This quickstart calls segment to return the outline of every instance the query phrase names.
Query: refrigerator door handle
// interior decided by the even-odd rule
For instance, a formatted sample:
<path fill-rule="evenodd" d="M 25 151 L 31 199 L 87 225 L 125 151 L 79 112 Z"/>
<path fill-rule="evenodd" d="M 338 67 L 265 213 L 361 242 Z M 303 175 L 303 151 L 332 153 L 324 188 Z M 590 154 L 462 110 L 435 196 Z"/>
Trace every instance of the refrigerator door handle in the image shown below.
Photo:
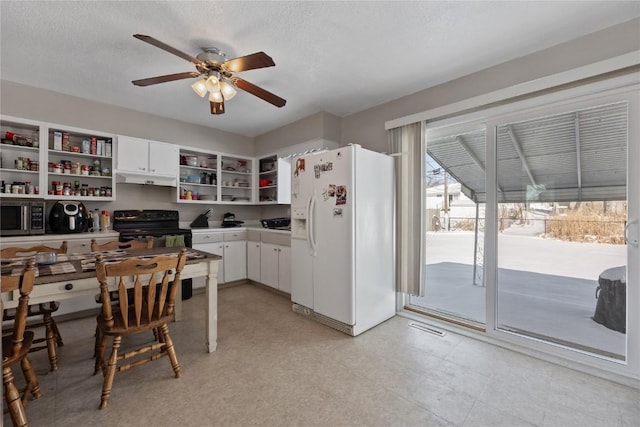
<path fill-rule="evenodd" d="M 316 198 L 314 193 L 310 199 L 309 203 L 308 222 L 308 231 L 309 241 L 311 248 L 311 255 L 316 257 L 317 253 L 317 248 L 314 229 L 315 227 L 315 212 Z"/>

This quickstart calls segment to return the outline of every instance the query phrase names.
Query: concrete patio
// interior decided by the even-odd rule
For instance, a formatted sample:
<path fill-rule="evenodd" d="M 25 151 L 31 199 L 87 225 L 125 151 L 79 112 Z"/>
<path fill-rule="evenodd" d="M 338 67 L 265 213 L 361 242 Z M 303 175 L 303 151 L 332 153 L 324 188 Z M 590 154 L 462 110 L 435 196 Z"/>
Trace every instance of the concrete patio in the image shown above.
<path fill-rule="evenodd" d="M 600 273 L 609 268 L 626 264 L 626 247 L 622 245 L 566 242 L 530 236 L 518 228 L 501 234 L 499 238 L 498 301 L 498 323 L 501 328 L 520 332 L 540 338 L 544 337 L 555 342 L 617 358 L 625 358 L 626 335 L 599 324 L 592 320 L 597 300 L 595 295 Z M 410 297 L 411 304 L 431 310 L 480 323 L 485 323 L 485 288 L 473 283 L 473 252 L 474 236 L 472 232 L 428 232 L 427 237 L 426 264 L 426 295 L 422 297 Z"/>

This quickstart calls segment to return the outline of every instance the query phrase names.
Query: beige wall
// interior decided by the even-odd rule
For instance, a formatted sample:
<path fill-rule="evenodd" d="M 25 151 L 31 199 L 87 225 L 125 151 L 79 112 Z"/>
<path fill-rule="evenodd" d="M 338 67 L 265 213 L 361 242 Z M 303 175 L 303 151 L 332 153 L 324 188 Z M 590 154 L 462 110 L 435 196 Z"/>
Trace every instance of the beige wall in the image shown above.
<path fill-rule="evenodd" d="M 340 118 L 329 113 L 325 112 L 320 112 L 290 124 L 273 130 L 255 138 L 256 155 L 258 156 L 275 152 L 280 148 L 318 139 L 326 139 L 332 141 L 339 142 L 340 134 Z"/>
<path fill-rule="evenodd" d="M 631 52 L 640 50 L 640 19 L 636 18 L 627 22 L 490 68 L 410 95 L 343 118 L 340 143 L 357 143 L 374 150 L 384 152 L 388 151 L 387 135 L 384 127 L 386 121 L 422 112 L 469 98 L 579 67 Z"/>

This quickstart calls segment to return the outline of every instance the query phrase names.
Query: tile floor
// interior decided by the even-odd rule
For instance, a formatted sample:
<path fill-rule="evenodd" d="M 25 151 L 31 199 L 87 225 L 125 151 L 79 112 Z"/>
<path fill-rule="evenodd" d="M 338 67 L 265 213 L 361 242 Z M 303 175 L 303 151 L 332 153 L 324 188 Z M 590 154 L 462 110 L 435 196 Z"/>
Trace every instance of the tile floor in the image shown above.
<path fill-rule="evenodd" d="M 183 370 L 182 378 L 174 380 L 168 358 L 116 375 L 112 397 L 106 410 L 99 409 L 102 376 L 92 376 L 92 360 L 94 321 L 92 317 L 59 323 L 66 344 L 60 350 L 60 369 L 55 373 L 46 373 L 46 355 L 42 352 L 32 355 L 44 396 L 28 403 L 27 411 L 31 426 L 306 426 L 581 426 L 637 426 L 640 418 L 640 391 L 599 379 L 481 342 L 450 333 L 440 337 L 409 327 L 410 320 L 398 316 L 354 339 L 293 313 L 286 298 L 249 284 L 221 289 L 219 293 L 219 331 L 218 352 L 211 354 L 204 353 L 203 336 L 204 295 L 197 294 L 185 303 L 185 320 L 170 326 Z M 5 415 L 4 424 L 10 426 L 10 419 Z"/>

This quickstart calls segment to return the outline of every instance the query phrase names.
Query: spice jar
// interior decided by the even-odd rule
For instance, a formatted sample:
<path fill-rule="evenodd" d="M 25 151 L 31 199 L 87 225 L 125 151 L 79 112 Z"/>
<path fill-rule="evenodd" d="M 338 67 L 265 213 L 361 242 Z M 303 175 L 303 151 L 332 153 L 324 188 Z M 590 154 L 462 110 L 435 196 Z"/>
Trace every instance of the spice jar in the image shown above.
<path fill-rule="evenodd" d="M 39 161 L 34 160 L 30 162 L 30 170 L 33 171 L 39 171 Z"/>
<path fill-rule="evenodd" d="M 88 185 L 86 184 L 82 184 L 81 191 L 81 196 L 85 197 L 88 196 Z"/>
<path fill-rule="evenodd" d="M 76 174 L 76 175 L 80 174 L 80 166 L 79 162 L 73 162 L 70 167 L 71 171 L 70 170 L 71 174 Z"/>
<path fill-rule="evenodd" d="M 82 165 L 81 168 L 81 174 L 87 176 L 89 175 L 89 166 L 87 165 Z"/>

